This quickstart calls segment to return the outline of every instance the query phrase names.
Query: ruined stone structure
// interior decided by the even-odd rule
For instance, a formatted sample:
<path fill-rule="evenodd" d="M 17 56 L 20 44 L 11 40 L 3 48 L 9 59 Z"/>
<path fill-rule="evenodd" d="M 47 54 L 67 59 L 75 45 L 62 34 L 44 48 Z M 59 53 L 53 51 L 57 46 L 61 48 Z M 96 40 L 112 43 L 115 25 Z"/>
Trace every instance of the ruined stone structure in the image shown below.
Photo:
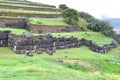
<path fill-rule="evenodd" d="M 25 29 L 29 30 L 29 25 L 27 21 L 27 19 L 20 19 L 19 21 L 15 22 L 7 22 L 5 23 L 5 27 L 16 28 Z"/>
<path fill-rule="evenodd" d="M 106 44 L 102 46 L 100 46 L 94 43 L 93 41 L 84 39 L 83 37 L 83 39 L 79 39 L 75 38 L 72 36 L 68 38 L 62 37 L 63 36 L 55 37 L 54 37 L 50 34 L 49 34 L 45 36 L 41 36 L 33 37 L 30 35 L 26 33 L 23 33 L 23 35 L 19 37 L 18 37 L 14 35 L 9 35 L 10 31 L 4 31 L 0 33 L 0 46 L 7 46 L 11 48 L 13 50 L 18 54 L 22 53 L 26 53 L 27 55 L 32 56 L 31 52 L 32 53 L 35 52 L 39 54 L 42 54 L 40 53 L 45 52 L 49 54 L 50 55 L 51 55 L 56 51 L 54 50 L 60 49 L 73 48 L 77 47 L 75 48 L 82 46 L 86 46 L 90 48 L 92 50 L 99 53 L 104 53 L 108 51 L 113 48 L 116 48 L 117 46 L 116 42 L 112 41 L 110 44 Z"/>
<path fill-rule="evenodd" d="M 30 22 L 26 19 L 28 18 L 0 18 L 0 26 L 4 26 L 5 29 L 5 27 L 16 28 L 25 29 L 34 33 L 45 33 L 52 32 L 50 33 L 55 32 L 66 32 L 81 31 L 85 31 L 79 28 L 81 27 L 73 25 L 67 26 L 54 26 L 44 25 L 40 25 L 29 23 Z"/>
<path fill-rule="evenodd" d="M 2 31 L 4 32 L 0 32 L 0 47 L 8 46 L 8 36 L 10 32 L 11 31 Z"/>

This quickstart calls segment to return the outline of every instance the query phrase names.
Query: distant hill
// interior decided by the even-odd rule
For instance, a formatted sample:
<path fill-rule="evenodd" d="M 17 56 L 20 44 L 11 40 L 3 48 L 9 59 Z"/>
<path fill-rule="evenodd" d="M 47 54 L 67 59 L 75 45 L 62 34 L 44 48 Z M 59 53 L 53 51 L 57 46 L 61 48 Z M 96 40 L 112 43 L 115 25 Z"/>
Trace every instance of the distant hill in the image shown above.
<path fill-rule="evenodd" d="M 102 20 L 107 21 L 113 26 L 115 31 L 118 33 L 120 33 L 120 18 L 114 18 L 102 17 Z"/>

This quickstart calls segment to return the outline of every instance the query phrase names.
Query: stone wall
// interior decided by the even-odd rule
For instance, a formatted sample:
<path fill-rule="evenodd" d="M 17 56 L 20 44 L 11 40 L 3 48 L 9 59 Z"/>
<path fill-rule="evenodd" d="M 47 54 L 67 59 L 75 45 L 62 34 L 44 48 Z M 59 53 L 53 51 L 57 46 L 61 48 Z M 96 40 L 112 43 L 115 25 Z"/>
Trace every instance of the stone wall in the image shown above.
<path fill-rule="evenodd" d="M 63 28 L 64 30 L 66 26 L 52 26 L 42 25 L 30 24 L 30 31 L 34 32 L 35 33 L 42 33 L 55 32 L 61 32 Z"/>
<path fill-rule="evenodd" d="M 34 33 L 41 33 L 56 32 L 69 32 L 76 31 L 80 31 L 80 27 L 76 26 L 52 26 L 44 25 L 30 24 L 26 22 L 28 21 L 21 21 L 24 19 L 20 18 L 0 18 L 0 26 L 3 27 L 18 28 L 26 29 Z"/>
<path fill-rule="evenodd" d="M 93 42 L 95 41 L 89 40 L 83 39 L 85 38 L 79 39 L 75 38 L 72 36 L 68 38 L 62 37 L 63 36 L 55 37 L 54 37 L 50 34 L 49 34 L 45 36 L 39 36 L 33 37 L 30 35 L 26 33 L 22 33 L 24 34 L 21 36 L 12 35 L 8 34 L 11 32 L 9 31 L 2 31 L 4 32 L 0 32 L 0 44 L 1 48 L 3 46 L 7 46 L 17 53 L 18 54 L 23 53 L 27 53 L 25 54 L 29 55 L 34 52 L 39 53 L 37 54 L 42 54 L 40 53 L 45 52 L 49 54 L 50 55 L 52 55 L 55 51 L 55 50 L 59 49 L 74 48 L 76 47 L 77 48 L 81 46 L 85 46 L 89 47 L 89 49 L 94 51 L 100 53 L 104 54 L 105 53 L 113 48 L 116 48 L 117 46 L 116 42 L 112 41 L 111 42 L 110 44 L 105 44 L 102 46 L 100 46 L 95 43 Z"/>
<path fill-rule="evenodd" d="M 0 26 L 6 26 L 4 25 L 8 22 L 17 22 L 21 19 L 19 18 L 0 18 Z"/>
<path fill-rule="evenodd" d="M 19 39 L 18 40 L 14 38 L 11 36 L 8 41 L 9 47 L 15 51 L 15 52 L 19 54 L 20 53 L 35 52 L 39 53 L 42 52 L 46 52 L 51 55 L 52 54 L 54 54 L 52 53 L 56 51 L 54 50 L 60 49 L 73 48 L 77 47 L 76 48 L 81 46 L 85 46 L 90 47 L 88 48 L 96 52 L 101 53 L 105 53 L 113 48 L 116 48 L 117 46 L 116 42 L 113 41 L 109 44 L 105 44 L 102 46 L 100 46 L 95 43 L 91 40 L 87 40 L 83 38 L 84 39 L 78 39 L 71 36 L 72 37 L 66 38 L 61 36 L 57 37 L 53 37 L 53 36 L 49 34 L 45 36 L 39 36 L 35 38 L 31 37 L 31 36 L 27 34 L 25 35 L 24 35 Z"/>
<path fill-rule="evenodd" d="M 0 31 L 0 47 L 4 47 L 8 46 L 8 36 L 10 32 L 11 31 Z"/>

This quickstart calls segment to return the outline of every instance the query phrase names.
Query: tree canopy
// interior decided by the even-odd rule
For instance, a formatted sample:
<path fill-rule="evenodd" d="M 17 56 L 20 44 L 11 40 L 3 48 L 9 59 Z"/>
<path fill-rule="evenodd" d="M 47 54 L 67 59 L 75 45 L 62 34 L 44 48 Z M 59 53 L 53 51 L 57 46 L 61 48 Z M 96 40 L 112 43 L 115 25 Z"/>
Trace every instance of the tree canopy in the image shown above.
<path fill-rule="evenodd" d="M 79 19 L 79 16 L 78 11 L 74 10 L 76 9 L 69 9 L 71 8 L 63 10 L 62 15 L 66 23 L 74 25 L 75 24 L 76 24 Z"/>

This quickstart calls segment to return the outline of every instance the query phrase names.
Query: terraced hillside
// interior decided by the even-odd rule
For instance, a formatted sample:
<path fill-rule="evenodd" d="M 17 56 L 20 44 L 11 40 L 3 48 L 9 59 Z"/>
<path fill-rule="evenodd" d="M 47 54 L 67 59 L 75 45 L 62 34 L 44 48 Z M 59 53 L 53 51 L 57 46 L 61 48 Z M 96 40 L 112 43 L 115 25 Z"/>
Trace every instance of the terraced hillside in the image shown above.
<path fill-rule="evenodd" d="M 119 44 L 117 48 L 111 49 L 110 49 L 103 54 L 98 53 L 93 51 L 88 47 L 84 45 L 78 47 L 74 47 L 62 49 L 55 50 L 53 54 L 54 55 L 49 55 L 46 50 L 46 52 L 39 53 L 39 55 L 34 49 L 33 55 L 34 56 L 30 57 L 25 54 L 16 54 L 13 50 L 13 49 L 18 46 L 15 46 L 14 47 L 9 44 L 10 47 L 0 47 L 0 80 L 34 80 L 32 79 L 39 80 L 119 80 L 120 78 L 120 49 Z M 82 39 L 83 38 L 91 41 L 91 40 L 97 45 L 101 46 L 110 44 L 113 39 L 109 38 L 98 32 L 93 32 L 87 29 L 88 24 L 83 18 L 79 18 L 77 29 L 77 30 L 73 32 L 69 32 L 61 31 L 66 29 L 67 28 L 71 27 L 71 25 L 65 23 L 64 20 L 61 15 L 62 10 L 58 8 L 57 8 L 53 5 L 39 3 L 29 2 L 31 1 L 9 0 L 0 0 L 0 31 L 10 30 L 11 34 L 10 38 L 11 38 L 13 34 L 17 39 L 12 39 L 15 45 L 17 45 L 23 37 L 23 33 L 28 33 L 32 35 L 34 41 L 34 38 L 42 36 L 43 37 L 47 35 L 45 34 L 51 32 L 52 36 L 58 38 L 63 38 L 61 37 L 68 38 L 73 37 L 78 39 Z M 0 44 L 4 44 L 4 40 L 0 40 Z M 23 43 L 20 47 L 24 48 Z M 69 42 L 65 44 L 68 44 L 72 42 Z M 22 24 L 20 23 L 24 24 L 26 25 L 20 25 Z M 20 28 L 19 27 L 22 26 L 22 29 Z M 9 39 L 8 42 L 10 41 Z"/>
<path fill-rule="evenodd" d="M 43 32 L 52 32 L 56 32 L 62 29 L 63 28 L 65 28 L 67 24 L 65 24 L 61 18 L 61 9 L 59 9 L 52 5 L 50 5 L 39 3 L 34 3 L 27 1 L 21 1 L 5 0 L 1 0 L 0 3 L 0 24 L 1 22 L 0 26 L 5 26 L 6 23 L 11 22 L 17 22 L 23 18 L 27 18 L 28 22 L 29 20 L 30 26 L 30 31 L 38 33 L 38 29 L 42 26 L 43 26 L 42 28 Z M 42 18 L 46 18 L 45 20 L 51 21 L 49 23 L 57 23 L 54 25 L 55 24 L 48 25 L 50 24 L 44 23 L 44 19 L 39 19 Z M 38 25 L 36 24 L 33 24 L 34 22 L 36 18 L 36 20 L 37 22 L 35 23 L 43 23 Z M 49 31 L 49 26 L 52 27 L 53 27 L 53 30 L 51 31 L 50 29 Z M 57 21 L 60 21 L 60 23 L 56 22 L 58 23 L 55 22 Z M 47 27 L 48 28 L 47 31 L 43 31 L 46 30 Z M 33 20 L 34 17 L 34 21 Z M 50 18 L 52 19 L 50 19 L 48 18 Z M 61 23 L 63 24 L 60 24 Z M 55 28 L 57 29 L 54 29 Z"/>

